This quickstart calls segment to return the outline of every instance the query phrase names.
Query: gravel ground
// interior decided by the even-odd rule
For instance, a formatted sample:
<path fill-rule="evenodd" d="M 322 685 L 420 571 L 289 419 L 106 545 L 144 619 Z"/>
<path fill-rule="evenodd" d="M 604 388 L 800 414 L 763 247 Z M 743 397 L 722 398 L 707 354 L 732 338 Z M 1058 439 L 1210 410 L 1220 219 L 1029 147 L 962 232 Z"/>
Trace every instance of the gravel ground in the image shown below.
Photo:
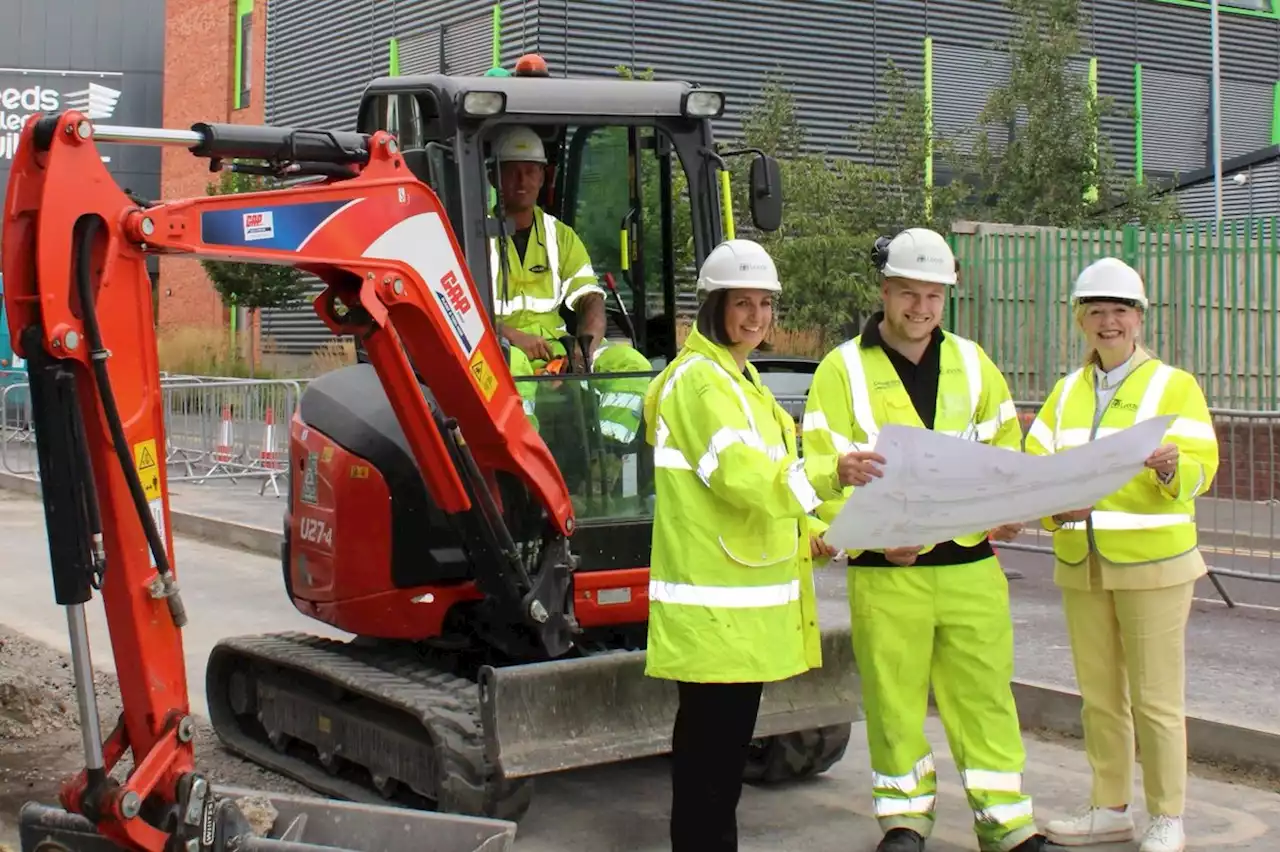
<path fill-rule="evenodd" d="M 61 781 L 81 770 L 84 764 L 73 675 L 69 658 L 45 645 L 26 639 L 0 624 L 0 744 L 0 852 L 8 852 L 6 845 L 18 849 L 17 816 L 24 802 L 33 800 L 55 805 Z M 309 793 L 305 787 L 254 765 L 224 750 L 205 719 L 197 716 L 196 756 L 198 766 L 213 783 L 297 793 Z M 95 674 L 99 710 L 105 735 L 113 727 L 121 708 L 117 684 L 113 675 L 99 672 Z"/>

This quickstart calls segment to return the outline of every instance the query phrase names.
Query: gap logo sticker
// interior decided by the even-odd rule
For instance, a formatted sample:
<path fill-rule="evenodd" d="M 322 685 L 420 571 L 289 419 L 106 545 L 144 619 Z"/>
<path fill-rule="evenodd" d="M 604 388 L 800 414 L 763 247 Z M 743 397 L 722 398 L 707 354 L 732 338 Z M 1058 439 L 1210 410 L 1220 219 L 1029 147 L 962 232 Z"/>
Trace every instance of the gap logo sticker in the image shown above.
<path fill-rule="evenodd" d="M 263 207 L 235 207 L 203 211 L 200 218 L 201 238 L 207 245 L 236 246 L 297 251 L 334 216 L 357 201 L 337 200 L 272 205 Z"/>
<path fill-rule="evenodd" d="M 245 241 L 257 241 L 271 239 L 275 236 L 273 213 L 271 210 L 243 213 L 243 233 Z"/>

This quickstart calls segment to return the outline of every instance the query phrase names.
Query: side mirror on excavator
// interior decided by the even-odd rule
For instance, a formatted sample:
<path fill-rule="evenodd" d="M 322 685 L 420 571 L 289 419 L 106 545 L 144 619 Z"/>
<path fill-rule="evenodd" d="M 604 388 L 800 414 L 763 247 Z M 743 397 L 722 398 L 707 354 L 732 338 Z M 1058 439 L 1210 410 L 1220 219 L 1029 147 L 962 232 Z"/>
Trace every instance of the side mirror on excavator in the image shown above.
<path fill-rule="evenodd" d="M 776 159 L 770 155 L 760 154 L 752 162 L 749 181 L 750 207 L 754 226 L 761 231 L 770 232 L 776 231 L 781 225 L 783 206 L 782 183 L 780 167 Z"/>

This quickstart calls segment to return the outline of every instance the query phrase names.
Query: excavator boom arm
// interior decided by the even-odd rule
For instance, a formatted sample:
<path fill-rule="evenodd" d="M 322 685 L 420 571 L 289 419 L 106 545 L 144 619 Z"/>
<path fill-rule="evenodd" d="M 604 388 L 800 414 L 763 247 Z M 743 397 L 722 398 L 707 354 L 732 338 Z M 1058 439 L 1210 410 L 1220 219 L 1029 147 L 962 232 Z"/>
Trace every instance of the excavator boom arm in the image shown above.
<path fill-rule="evenodd" d="M 64 806 L 93 820 L 105 834 L 129 849 L 165 849 L 169 834 L 138 817 L 142 803 L 157 801 L 198 817 L 201 787 L 193 787 L 192 733 L 181 632 L 186 619 L 173 566 L 160 378 L 147 254 L 294 265 L 328 284 L 314 306 L 331 331 L 361 335 L 433 500 L 447 513 L 480 515 L 495 563 L 477 569 L 480 588 L 526 604 L 540 592 L 516 553 L 491 493 L 491 474 L 502 470 L 522 480 L 545 513 L 548 540 L 572 534 L 573 514 L 567 488 L 547 447 L 528 422 L 500 345 L 439 200 L 407 168 L 392 136 L 198 124 L 191 131 L 97 128 L 97 135 L 117 141 L 181 145 L 197 156 L 311 164 L 333 178 L 319 185 L 149 204 L 129 197 L 106 171 L 95 143 L 95 128 L 80 112 L 30 118 L 22 132 L 7 187 L 2 248 L 6 314 L 17 352 L 29 360 L 55 595 L 68 609 L 77 673 L 90 672 L 82 606 L 101 588 L 124 706 L 120 724 L 104 744 L 97 737 L 91 679 L 80 701 L 86 728 L 86 770 L 63 789 Z M 135 771 L 119 786 L 105 778 L 125 751 L 132 751 Z M 420 389 L 415 365 L 449 419 L 434 416 Z"/>

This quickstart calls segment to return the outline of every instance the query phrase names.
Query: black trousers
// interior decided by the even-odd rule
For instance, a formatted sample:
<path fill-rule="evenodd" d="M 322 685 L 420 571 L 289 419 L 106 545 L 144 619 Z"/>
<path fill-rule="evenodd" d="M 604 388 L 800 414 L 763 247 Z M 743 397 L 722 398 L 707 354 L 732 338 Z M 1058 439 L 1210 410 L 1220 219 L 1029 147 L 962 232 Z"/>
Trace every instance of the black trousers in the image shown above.
<path fill-rule="evenodd" d="M 736 814 L 743 784 L 743 775 L 759 708 L 763 685 L 759 683 L 680 683 L 678 687 L 679 702 L 673 733 L 672 772 L 673 801 L 670 829 L 673 852 L 736 852 L 738 845 Z"/>

